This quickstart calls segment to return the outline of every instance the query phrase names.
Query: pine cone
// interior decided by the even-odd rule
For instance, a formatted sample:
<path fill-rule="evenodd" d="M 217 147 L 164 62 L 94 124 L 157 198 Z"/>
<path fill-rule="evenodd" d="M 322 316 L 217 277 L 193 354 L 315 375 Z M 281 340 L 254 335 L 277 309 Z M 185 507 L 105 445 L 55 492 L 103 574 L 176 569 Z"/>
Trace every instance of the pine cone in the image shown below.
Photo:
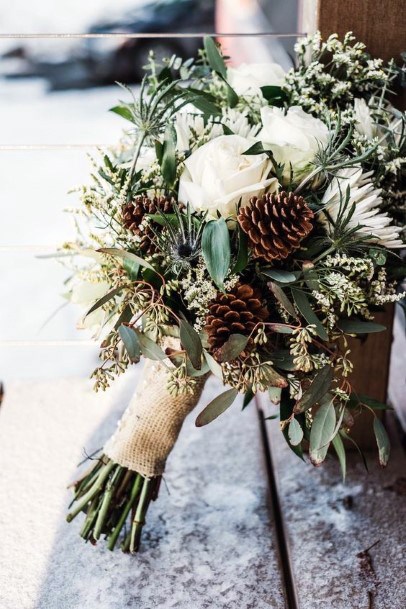
<path fill-rule="evenodd" d="M 249 335 L 258 323 L 267 319 L 269 315 L 268 310 L 262 303 L 262 294 L 259 288 L 244 284 L 239 283 L 229 292 L 225 293 L 219 292 L 216 297 L 209 306 L 209 312 L 206 318 L 206 322 L 205 329 L 208 335 L 208 340 L 212 353 L 215 358 L 221 355 L 219 351 L 231 334 L 236 334 Z"/>
<path fill-rule="evenodd" d="M 241 208 L 238 215 L 238 221 L 243 231 L 248 235 L 250 244 L 255 258 L 261 258 L 269 261 L 284 259 L 300 247 L 300 243 L 311 231 L 313 227 L 311 220 L 314 214 L 307 205 L 304 198 L 293 193 L 280 192 L 279 194 L 268 194 L 261 198 L 253 197 L 247 206 Z"/>
<path fill-rule="evenodd" d="M 137 196 L 134 201 L 123 205 L 122 210 L 122 217 L 123 225 L 136 236 L 140 237 L 139 247 L 144 253 L 151 254 L 156 250 L 153 241 L 154 234 L 152 229 L 147 225 L 139 228 L 146 214 L 156 214 L 159 210 L 165 213 L 173 213 L 173 208 L 172 199 L 164 196 L 151 199 L 145 196 Z M 153 228 L 158 228 L 158 223 L 150 222 Z"/>

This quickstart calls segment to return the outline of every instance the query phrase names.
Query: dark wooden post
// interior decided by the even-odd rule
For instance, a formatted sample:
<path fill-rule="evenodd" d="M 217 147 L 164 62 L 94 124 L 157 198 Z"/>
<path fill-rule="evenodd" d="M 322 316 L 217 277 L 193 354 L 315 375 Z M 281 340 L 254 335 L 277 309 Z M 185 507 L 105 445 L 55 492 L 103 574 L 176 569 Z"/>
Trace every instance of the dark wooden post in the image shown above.
<path fill-rule="evenodd" d="M 352 31 L 358 40 L 364 42 L 372 56 L 387 60 L 394 58 L 397 62 L 400 58 L 400 53 L 405 50 L 406 13 L 404 0 L 387 0 L 380 2 L 373 0 L 302 0 L 299 9 L 299 31 L 310 33 L 320 29 L 323 39 L 336 32 L 342 38 L 347 31 Z M 388 306 L 383 313 L 378 314 L 374 320 L 387 326 L 387 332 L 369 335 L 364 341 L 356 339 L 349 341 L 355 369 L 351 379 L 354 388 L 358 393 L 367 395 L 385 403 L 387 398 L 390 356 L 391 350 L 394 306 Z M 372 432 L 365 431 L 356 435 L 357 441 L 365 448 L 375 443 Z M 399 107 L 405 107 L 405 92 L 393 102 Z M 362 429 L 370 429 L 370 424 L 358 426 Z"/>

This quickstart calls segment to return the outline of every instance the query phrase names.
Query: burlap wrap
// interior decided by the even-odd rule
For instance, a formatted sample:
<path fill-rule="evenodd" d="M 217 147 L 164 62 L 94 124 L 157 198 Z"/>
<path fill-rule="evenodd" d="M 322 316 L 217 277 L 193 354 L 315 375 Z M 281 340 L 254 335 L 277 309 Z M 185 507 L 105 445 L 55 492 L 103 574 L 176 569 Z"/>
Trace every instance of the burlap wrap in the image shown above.
<path fill-rule="evenodd" d="M 176 441 L 185 418 L 196 405 L 201 395 L 207 375 L 194 379 L 196 383 L 193 393 L 174 397 L 166 390 L 168 369 L 160 362 L 147 360 L 135 394 L 119 422 L 116 431 L 104 447 L 104 453 L 115 462 L 146 477 L 161 475 L 164 471 L 166 460 Z"/>

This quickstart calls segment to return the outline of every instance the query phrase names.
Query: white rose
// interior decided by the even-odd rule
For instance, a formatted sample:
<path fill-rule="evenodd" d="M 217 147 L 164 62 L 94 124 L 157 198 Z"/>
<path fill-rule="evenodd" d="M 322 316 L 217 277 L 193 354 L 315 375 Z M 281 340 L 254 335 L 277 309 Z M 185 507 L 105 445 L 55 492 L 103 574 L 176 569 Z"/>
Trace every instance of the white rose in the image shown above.
<path fill-rule="evenodd" d="M 364 99 L 359 98 L 355 98 L 354 101 L 355 127 L 356 131 L 362 135 L 366 136 L 368 139 L 372 139 L 376 134 L 376 129 L 375 129 L 371 114 L 370 109 Z"/>
<path fill-rule="evenodd" d="M 237 135 L 227 135 L 218 137 L 197 149 L 185 162 L 185 169 L 180 178 L 179 191 L 179 200 L 184 204 L 189 203 L 194 210 L 203 212 L 208 211 L 210 217 L 217 218 L 217 211 L 224 217 L 236 218 L 236 209 L 239 201 L 244 207 L 252 196 L 259 196 L 270 188 L 277 189 L 277 178 L 268 178 L 272 165 L 270 161 L 265 154 L 255 155 L 243 155 L 243 152 L 252 146 L 252 141 Z"/>
<path fill-rule="evenodd" d="M 303 111 L 300 106 L 292 106 L 285 115 L 285 110 L 275 107 L 261 107 L 262 128 L 258 135 L 263 144 L 264 148 L 272 150 L 276 161 L 280 164 L 284 164 L 284 178 L 289 179 L 292 166 L 294 176 L 302 177 L 310 170 L 309 166 L 319 149 L 327 144 L 329 133 L 327 126 L 320 120 Z"/>
<path fill-rule="evenodd" d="M 260 87 L 273 85 L 274 86 L 283 86 L 285 79 L 285 72 L 279 64 L 275 63 L 260 63 L 246 64 L 244 63 L 235 68 L 229 67 L 227 71 L 227 76 L 228 82 L 238 95 L 262 95 Z"/>

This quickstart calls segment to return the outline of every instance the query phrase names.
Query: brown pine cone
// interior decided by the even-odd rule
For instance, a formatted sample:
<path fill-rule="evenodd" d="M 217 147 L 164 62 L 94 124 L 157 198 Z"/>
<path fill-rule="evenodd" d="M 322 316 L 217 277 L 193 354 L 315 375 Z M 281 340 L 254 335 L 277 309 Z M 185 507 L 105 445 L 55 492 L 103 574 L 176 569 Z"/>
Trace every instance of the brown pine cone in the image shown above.
<path fill-rule="evenodd" d="M 148 225 L 139 228 L 146 214 L 157 214 L 159 210 L 164 213 L 173 213 L 173 199 L 163 196 L 151 199 L 145 196 L 137 196 L 135 200 L 122 206 L 122 217 L 123 225 L 136 236 L 140 237 L 139 247 L 144 253 L 152 254 L 155 250 L 155 246 L 153 242 L 154 232 Z M 152 227 L 158 229 L 159 227 L 158 223 L 150 222 Z"/>
<path fill-rule="evenodd" d="M 261 198 L 253 197 L 247 206 L 240 208 L 238 216 L 238 222 L 242 229 L 249 236 L 249 242 L 254 258 L 261 258 L 267 261 L 271 261 L 286 258 L 294 251 L 300 247 L 300 243 L 311 231 L 313 226 L 311 221 L 314 215 L 306 203 L 303 197 L 281 191 L 279 194 L 267 194 Z"/>
<path fill-rule="evenodd" d="M 208 341 L 214 357 L 219 356 L 219 351 L 231 334 L 241 334 L 246 336 L 250 334 L 258 322 L 267 320 L 269 313 L 267 307 L 262 304 L 262 294 L 260 289 L 249 285 L 239 283 L 229 292 L 225 293 L 219 292 L 216 297 L 209 306 L 209 312 L 206 318 L 206 322 L 205 329 L 208 335 Z"/>

